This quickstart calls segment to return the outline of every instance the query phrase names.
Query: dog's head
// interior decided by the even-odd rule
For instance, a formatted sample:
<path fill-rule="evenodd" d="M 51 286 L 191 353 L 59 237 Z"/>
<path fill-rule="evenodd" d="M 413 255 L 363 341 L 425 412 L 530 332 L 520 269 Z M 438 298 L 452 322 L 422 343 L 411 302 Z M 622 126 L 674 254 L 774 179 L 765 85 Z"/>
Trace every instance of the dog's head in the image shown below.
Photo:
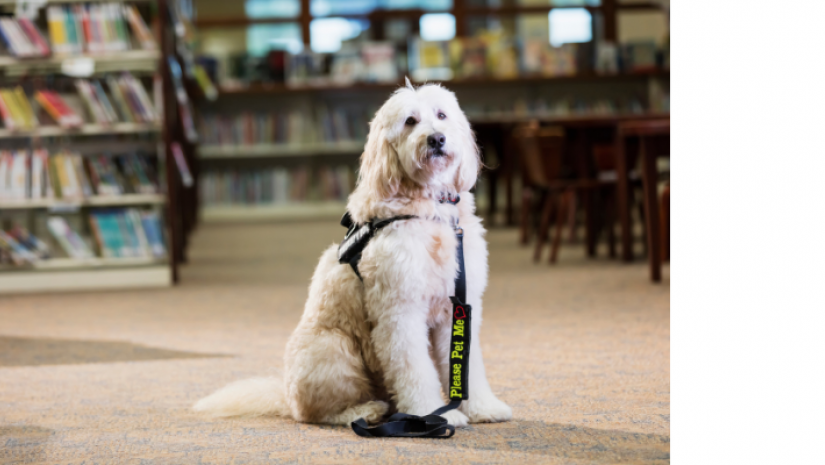
<path fill-rule="evenodd" d="M 449 193 L 459 193 L 469 191 L 476 181 L 480 165 L 479 153 L 472 130 L 453 93 L 437 85 L 425 85 L 415 88 L 407 82 L 407 86 L 397 90 L 376 114 L 370 125 L 370 131 L 361 163 L 359 184 L 363 184 L 375 195 L 385 198 L 397 196 L 411 197 L 442 192 Z"/>

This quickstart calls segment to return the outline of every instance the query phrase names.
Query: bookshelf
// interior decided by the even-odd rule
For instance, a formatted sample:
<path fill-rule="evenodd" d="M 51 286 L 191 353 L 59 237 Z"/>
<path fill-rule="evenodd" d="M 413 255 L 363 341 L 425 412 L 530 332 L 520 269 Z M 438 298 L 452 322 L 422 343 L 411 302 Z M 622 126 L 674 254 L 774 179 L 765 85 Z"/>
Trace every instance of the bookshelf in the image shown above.
<path fill-rule="evenodd" d="M 192 141 L 184 141 L 180 129 L 182 123 L 167 58 L 181 59 L 175 14 L 180 11 L 177 0 L 51 1 L 38 2 L 29 19 L 45 40 L 49 52 L 40 56 L 19 56 L 21 37 L 39 45 L 36 32 L 14 37 L 15 48 L 3 29 L 5 48 L 0 51 L 0 88 L 15 91 L 16 102 L 1 94 L 5 106 L 0 133 L 0 178 L 0 294 L 15 293 L 162 287 L 178 282 L 178 266 L 185 258 L 186 235 L 192 228 L 191 187 L 181 180 L 193 156 L 172 157 L 173 149 L 185 144 L 191 153 Z M 52 7 L 65 14 L 65 35 L 54 35 Z M 80 28 L 84 12 L 108 11 L 110 15 L 90 16 L 91 29 Z M 0 11 L 11 13 L 18 2 L 1 0 Z M 69 51 L 58 48 L 63 41 L 74 42 L 76 48 Z M 84 94 L 79 81 L 91 83 L 92 94 Z M 65 124 L 64 114 L 82 120 L 80 124 Z M 89 35 L 99 26 L 100 36 Z M 78 28 L 70 32 L 74 19 Z M 21 24 L 26 20 L 10 16 Z"/>
<path fill-rule="evenodd" d="M 116 123 L 111 125 L 93 124 L 84 124 L 76 128 L 62 128 L 58 126 L 43 126 L 31 129 L 21 129 L 11 130 L 0 127 L 0 140 L 5 139 L 10 139 L 40 137 L 81 136 L 106 135 L 146 134 L 159 133 L 161 130 L 160 126 L 153 124 L 125 123 Z"/>
<path fill-rule="evenodd" d="M 336 155 L 344 156 L 362 153 L 364 146 L 364 142 L 356 141 L 345 141 L 334 143 L 281 144 L 261 144 L 218 146 L 212 146 L 204 145 L 199 148 L 198 152 L 201 159 L 210 160 L 227 160 L 243 158 L 272 158 L 305 157 Z"/>
<path fill-rule="evenodd" d="M 313 219 L 340 219 L 346 208 L 346 203 L 342 201 L 329 201 L 327 202 L 297 203 L 289 203 L 277 205 L 252 206 L 246 205 L 220 205 L 207 207 L 203 210 L 202 217 L 204 221 L 214 223 L 245 221 L 287 221 Z"/>
<path fill-rule="evenodd" d="M 604 74 L 589 73 L 566 76 L 532 76 L 509 79 L 480 78 L 474 79 L 457 79 L 446 81 L 439 81 L 450 88 L 496 87 L 529 85 L 538 84 L 550 84 L 570 82 L 599 82 L 605 84 L 618 81 L 639 80 L 654 78 L 668 79 L 670 75 L 670 70 L 658 69 L 628 73 Z M 376 91 L 391 92 L 404 84 L 403 79 L 393 83 L 356 83 L 348 85 L 323 84 L 292 86 L 281 83 L 258 83 L 242 87 L 220 87 L 220 94 L 224 97 L 239 95 L 297 94 L 304 93 L 370 91 Z M 423 82 L 412 81 L 416 86 Z"/>

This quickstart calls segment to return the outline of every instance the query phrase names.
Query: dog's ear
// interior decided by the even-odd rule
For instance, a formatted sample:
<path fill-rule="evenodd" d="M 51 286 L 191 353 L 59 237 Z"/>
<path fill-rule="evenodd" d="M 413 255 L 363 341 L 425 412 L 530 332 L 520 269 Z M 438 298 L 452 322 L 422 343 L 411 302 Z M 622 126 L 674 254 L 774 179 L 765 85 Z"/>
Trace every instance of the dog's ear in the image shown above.
<path fill-rule="evenodd" d="M 479 152 L 474 133 L 470 130 L 468 125 L 467 131 L 463 131 L 462 136 L 463 140 L 459 164 L 457 168 L 454 181 L 456 192 L 466 192 L 472 189 L 476 182 L 481 165 Z"/>
<path fill-rule="evenodd" d="M 397 153 L 387 138 L 387 128 L 382 124 L 380 111 L 370 124 L 370 131 L 364 153 L 362 154 L 359 181 L 369 189 L 370 193 L 382 199 L 391 197 L 397 193 L 403 180 L 404 172 Z"/>
<path fill-rule="evenodd" d="M 411 90 L 414 90 L 414 88 L 409 79 L 406 75 L 405 78 L 405 86 Z"/>

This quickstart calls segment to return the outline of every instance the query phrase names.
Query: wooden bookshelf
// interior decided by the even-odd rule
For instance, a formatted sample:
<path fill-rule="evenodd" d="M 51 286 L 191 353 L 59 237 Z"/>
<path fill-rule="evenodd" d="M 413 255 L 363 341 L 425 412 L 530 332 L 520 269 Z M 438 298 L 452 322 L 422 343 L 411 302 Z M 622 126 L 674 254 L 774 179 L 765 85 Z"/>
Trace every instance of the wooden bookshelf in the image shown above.
<path fill-rule="evenodd" d="M 165 197 L 161 194 L 125 194 L 118 196 L 94 196 L 82 199 L 73 200 L 67 199 L 29 199 L 22 201 L 7 201 L 0 200 L 0 209 L 5 210 L 17 210 L 48 209 L 52 210 L 71 209 L 93 207 L 110 207 L 125 206 L 148 205 L 162 205 L 165 201 Z"/>
<path fill-rule="evenodd" d="M 666 118 L 670 116 L 670 112 L 643 112 L 645 113 L 589 114 L 571 114 L 565 115 L 543 114 L 530 114 L 520 115 L 504 114 L 482 115 L 468 115 L 468 120 L 473 124 L 511 124 L 526 123 L 532 121 L 570 126 L 601 126 L 607 124 L 614 124 L 621 121 L 640 120 L 658 118 Z"/>
<path fill-rule="evenodd" d="M 47 267 L 31 269 L 17 268 L 0 271 L 0 294 L 8 294 L 53 292 L 128 289 L 170 286 L 171 281 L 171 270 L 168 264 L 161 261 L 136 263 L 128 259 L 117 259 L 125 262 L 114 262 L 110 260 L 90 261 L 78 261 L 53 259 L 57 264 L 52 268 Z"/>
<path fill-rule="evenodd" d="M 158 156 L 159 194 L 126 194 L 118 196 L 93 196 L 80 199 L 29 199 L 22 201 L 0 200 L 0 226 L 20 225 L 27 228 L 53 247 L 53 254 L 62 252 L 41 225 L 43 217 L 51 214 L 72 215 L 72 227 L 88 245 L 90 232 L 89 216 L 95 208 L 142 207 L 158 212 L 167 257 L 160 259 L 151 257 L 129 258 L 48 258 L 24 266 L 0 264 L 0 294 L 54 291 L 117 289 L 170 286 L 177 280 L 177 265 L 184 259 L 185 235 L 180 222 L 183 217 L 190 217 L 185 190 L 171 150 L 173 144 L 183 143 L 171 75 L 166 57 L 176 57 L 178 37 L 173 30 L 167 0 L 112 0 L 133 3 L 153 3 L 148 10 L 152 18 L 148 19 L 159 49 L 23 58 L 0 56 L 0 75 L 5 76 L 6 86 L 21 84 L 30 91 L 29 80 L 37 81 L 35 87 L 48 83 L 52 76 L 67 79 L 63 71 L 74 60 L 92 60 L 94 75 L 128 71 L 143 81 L 144 88 L 149 81 L 161 88 L 146 88 L 150 98 L 162 93 L 163 105 L 157 109 L 159 121 L 153 124 L 130 123 L 100 124 L 84 124 L 75 128 L 42 126 L 27 130 L 11 130 L 0 127 L 0 137 L 4 147 L 13 150 L 56 145 L 85 155 L 129 153 L 138 145 L 143 145 L 150 156 Z M 46 0 L 36 5 L 42 9 L 48 5 L 80 3 L 80 0 Z M 20 2 L 16 0 L 0 0 L 0 7 L 5 11 Z M 146 79 L 153 75 L 159 75 L 160 79 Z M 81 0 L 88 4 L 97 0 Z"/>
<path fill-rule="evenodd" d="M 456 18 L 457 28 L 461 30 L 465 18 L 469 16 L 495 16 L 502 17 L 526 14 L 546 14 L 553 9 L 580 8 L 586 9 L 592 13 L 604 11 L 626 10 L 645 11 L 661 11 L 663 6 L 659 3 L 646 1 L 630 3 L 620 3 L 613 0 L 605 0 L 603 6 L 575 5 L 558 6 L 552 5 L 473 6 L 461 5 L 454 5 L 452 9 L 440 10 L 424 10 L 419 8 L 409 9 L 377 9 L 369 13 L 357 14 L 334 14 L 335 17 L 359 19 L 366 19 L 372 22 L 399 19 L 418 20 L 423 14 L 444 13 L 452 13 Z M 301 22 L 302 26 L 316 17 L 308 12 L 295 17 L 254 18 L 244 17 L 219 17 L 197 18 L 194 23 L 197 28 L 204 28 L 246 27 L 257 24 L 275 24 Z"/>
<path fill-rule="evenodd" d="M 646 79 L 651 78 L 669 78 L 670 70 L 656 70 L 606 75 L 592 74 L 584 74 L 569 76 L 557 76 L 553 77 L 535 76 L 521 77 L 513 79 L 496 79 L 492 78 L 462 79 L 446 81 L 427 81 L 438 82 L 451 89 L 474 87 L 511 86 L 553 84 L 567 82 L 601 82 L 608 83 L 614 81 Z M 219 95 L 225 96 L 242 95 L 257 95 L 268 94 L 328 92 L 349 92 L 362 90 L 369 91 L 383 91 L 388 92 L 404 85 L 404 80 L 394 83 L 362 83 L 342 84 L 330 83 L 319 85 L 305 85 L 297 86 L 280 83 L 258 83 L 243 87 L 220 87 Z M 423 82 L 413 82 L 417 85 Z"/>
<path fill-rule="evenodd" d="M 283 221 L 309 219 L 331 219 L 340 218 L 346 210 L 345 202 L 336 201 L 320 202 L 308 202 L 277 204 L 251 205 L 240 205 L 236 204 L 226 205 L 211 205 L 203 208 L 201 214 L 203 221 L 212 223 L 246 221 Z"/>
<path fill-rule="evenodd" d="M 94 74 L 123 71 L 152 73 L 156 71 L 160 54 L 159 50 L 126 50 L 126 51 L 95 54 L 63 55 L 53 55 L 46 57 L 18 58 L 6 55 L 0 57 L 0 69 L 6 74 L 11 76 L 36 74 L 47 74 L 60 73 L 62 65 L 67 61 L 87 58 L 94 61 Z"/>
<path fill-rule="evenodd" d="M 9 139 L 35 137 L 78 136 L 115 135 L 136 134 L 148 134 L 160 132 L 161 128 L 158 124 L 124 123 L 116 123 L 111 125 L 93 124 L 85 124 L 76 128 L 64 128 L 57 126 L 42 126 L 31 129 L 19 129 L 11 130 L 4 128 L 0 128 L 0 139 Z"/>
<path fill-rule="evenodd" d="M 52 5 L 82 3 L 148 3 L 155 0 L 41 0 L 43 5 Z M 0 0 L 0 7 L 5 6 L 15 6 L 21 1 L 17 0 Z"/>
<path fill-rule="evenodd" d="M 200 158 L 205 160 L 214 159 L 265 158 L 279 158 L 336 155 L 356 155 L 362 153 L 364 148 L 364 141 L 347 141 L 334 143 L 300 144 L 259 144 L 232 146 L 201 146 L 198 150 Z"/>
<path fill-rule="evenodd" d="M 167 264 L 168 260 L 164 258 L 136 257 L 105 258 L 94 257 L 85 259 L 67 258 L 54 258 L 42 260 L 27 267 L 16 267 L 4 266 L 0 269 L 24 272 L 30 271 L 51 270 L 63 270 L 87 268 L 91 269 L 112 268 L 118 268 L 140 266 L 155 266 Z"/>

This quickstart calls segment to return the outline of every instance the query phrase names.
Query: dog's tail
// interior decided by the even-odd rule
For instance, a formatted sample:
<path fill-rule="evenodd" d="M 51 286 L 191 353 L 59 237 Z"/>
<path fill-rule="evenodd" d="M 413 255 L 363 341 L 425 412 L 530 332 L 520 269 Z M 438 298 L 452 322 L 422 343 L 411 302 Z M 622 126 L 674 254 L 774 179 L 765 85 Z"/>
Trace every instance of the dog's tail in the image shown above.
<path fill-rule="evenodd" d="M 288 415 L 289 411 L 286 401 L 284 390 L 283 381 L 275 378 L 253 378 L 232 383 L 197 402 L 192 409 L 197 412 L 204 412 L 216 417 L 247 416 L 257 416 L 269 414 L 280 415 Z"/>

